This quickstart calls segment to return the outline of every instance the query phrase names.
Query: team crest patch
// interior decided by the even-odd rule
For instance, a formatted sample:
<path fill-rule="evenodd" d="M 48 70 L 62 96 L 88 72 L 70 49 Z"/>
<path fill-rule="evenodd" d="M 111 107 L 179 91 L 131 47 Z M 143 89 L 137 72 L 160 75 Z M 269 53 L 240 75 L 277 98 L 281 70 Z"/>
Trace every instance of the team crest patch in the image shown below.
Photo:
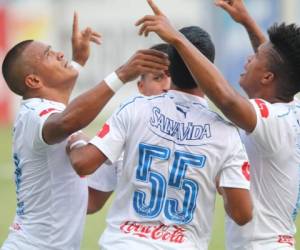
<path fill-rule="evenodd" d="M 102 128 L 101 131 L 100 130 L 97 134 L 98 137 L 103 138 L 108 134 L 110 130 L 110 126 L 106 123 L 105 123 Z"/>
<path fill-rule="evenodd" d="M 249 182 L 250 180 L 250 164 L 248 162 L 244 162 L 242 166 L 242 172 L 245 177 Z"/>
<path fill-rule="evenodd" d="M 258 106 L 260 110 L 261 115 L 263 118 L 267 118 L 269 115 L 269 111 L 265 102 L 259 99 L 255 99 L 255 101 Z"/>

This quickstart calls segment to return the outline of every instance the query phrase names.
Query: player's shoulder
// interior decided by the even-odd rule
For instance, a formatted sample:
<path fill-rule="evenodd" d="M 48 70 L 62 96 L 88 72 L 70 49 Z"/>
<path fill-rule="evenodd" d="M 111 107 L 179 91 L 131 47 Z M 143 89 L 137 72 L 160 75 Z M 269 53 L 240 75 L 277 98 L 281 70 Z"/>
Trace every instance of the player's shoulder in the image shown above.
<path fill-rule="evenodd" d="M 198 105 L 199 111 L 200 109 L 200 114 L 198 115 L 202 115 L 201 114 L 206 116 L 208 120 L 212 123 L 219 124 L 217 125 L 227 127 L 231 128 L 235 128 L 236 126 L 224 117 L 220 115 L 220 114 L 215 111 L 212 110 L 208 107 Z"/>
<path fill-rule="evenodd" d="M 28 113 L 39 116 L 43 116 L 49 113 L 49 112 L 53 112 L 54 110 L 60 112 L 58 111 L 63 111 L 64 107 L 65 108 L 64 104 L 49 100 L 40 98 L 30 98 L 32 99 L 27 99 L 22 101 L 21 104 L 20 113 Z"/>
<path fill-rule="evenodd" d="M 300 104 L 298 100 L 296 99 L 291 102 L 287 103 L 283 102 L 271 103 L 263 99 L 251 99 L 250 101 L 259 117 L 266 118 L 282 118 L 287 117 L 291 114 L 296 110 L 298 113 L 300 110 Z"/>
<path fill-rule="evenodd" d="M 159 102 L 159 100 L 165 99 L 167 98 L 166 94 L 162 94 L 160 95 L 150 96 L 138 95 L 131 97 L 126 100 L 122 103 L 117 111 L 117 115 L 118 114 L 127 109 L 135 109 L 138 111 L 145 109 L 147 106 L 151 105 L 156 102 Z"/>

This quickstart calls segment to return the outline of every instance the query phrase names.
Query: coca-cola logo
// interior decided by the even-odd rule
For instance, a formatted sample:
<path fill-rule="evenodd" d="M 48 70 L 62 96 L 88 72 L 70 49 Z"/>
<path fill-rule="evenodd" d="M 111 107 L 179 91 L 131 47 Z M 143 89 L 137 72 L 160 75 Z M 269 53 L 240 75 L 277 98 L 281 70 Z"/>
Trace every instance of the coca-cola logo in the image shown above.
<path fill-rule="evenodd" d="M 157 225 L 147 225 L 136 222 L 128 221 L 127 221 L 120 225 L 120 229 L 122 233 L 134 235 L 139 237 L 149 239 L 166 241 L 174 243 L 183 243 L 185 240 L 185 231 L 186 230 L 181 227 L 174 225 L 169 226 L 161 223 Z"/>

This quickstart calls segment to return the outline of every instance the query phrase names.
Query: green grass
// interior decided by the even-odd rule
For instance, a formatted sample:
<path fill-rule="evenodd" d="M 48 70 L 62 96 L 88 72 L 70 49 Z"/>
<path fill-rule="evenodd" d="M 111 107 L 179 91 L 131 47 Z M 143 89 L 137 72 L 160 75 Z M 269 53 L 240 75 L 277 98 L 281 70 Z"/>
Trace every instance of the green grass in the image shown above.
<path fill-rule="evenodd" d="M 0 127 L 0 195 L 1 199 L 0 212 L 0 247 L 8 234 L 8 228 L 12 221 L 14 216 L 16 203 L 15 200 L 15 193 L 13 177 L 13 170 L 11 158 L 11 127 Z M 94 215 L 88 215 L 83 240 L 81 250 L 98 250 L 98 240 L 105 227 L 105 216 L 112 200 L 110 200 L 103 210 Z M 212 239 L 209 250 L 224 250 L 224 211 L 221 199 L 217 198 L 216 209 L 213 228 Z M 100 127 L 98 122 L 97 125 L 93 125 L 88 134 L 92 135 Z M 298 233 L 295 240 L 300 243 L 300 234 Z M 300 228 L 300 220 L 298 215 L 297 228 Z"/>

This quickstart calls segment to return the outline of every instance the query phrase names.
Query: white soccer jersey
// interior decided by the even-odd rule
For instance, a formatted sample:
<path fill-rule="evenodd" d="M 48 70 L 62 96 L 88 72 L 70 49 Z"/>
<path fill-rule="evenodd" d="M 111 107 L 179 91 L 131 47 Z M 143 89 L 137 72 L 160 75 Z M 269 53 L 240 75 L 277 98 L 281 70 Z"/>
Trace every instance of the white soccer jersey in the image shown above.
<path fill-rule="evenodd" d="M 226 222 L 227 226 L 227 250 L 242 250 L 246 249 L 263 250 L 295 249 L 294 242 L 294 236 L 296 228 L 294 223 L 300 204 L 300 104 L 296 102 L 271 104 L 259 99 L 256 100 L 251 100 L 257 115 L 257 123 L 256 127 L 252 133 L 242 137 L 250 160 L 251 168 L 251 193 L 253 198 L 255 210 L 253 220 L 245 226 L 239 227 L 230 219 Z"/>
<path fill-rule="evenodd" d="M 108 226 L 100 240 L 101 249 L 186 249 L 207 249 L 212 223 L 216 192 L 216 176 L 220 175 L 220 185 L 226 187 L 232 187 L 249 189 L 249 185 L 247 169 L 247 157 L 236 128 L 226 122 L 216 114 L 208 110 L 206 102 L 203 98 L 176 91 L 170 91 L 166 94 L 152 97 L 139 96 L 122 106 L 107 122 L 95 138 L 90 142 L 102 151 L 111 162 L 115 162 L 123 151 L 124 155 L 122 173 L 115 194 L 115 198 L 107 220 Z"/>
<path fill-rule="evenodd" d="M 38 98 L 35 98 L 22 101 L 20 110 L 14 125 L 13 146 L 13 155 L 15 166 L 15 177 L 17 201 L 17 207 L 15 219 L 7 240 L 2 247 L 3 250 L 72 250 L 79 250 L 80 246 L 87 207 L 87 183 L 86 178 L 80 178 L 73 169 L 66 154 L 66 140 L 58 144 L 52 145 L 47 145 L 42 138 L 42 128 L 45 121 L 53 112 L 61 112 L 65 107 L 63 104 Z"/>
<path fill-rule="evenodd" d="M 120 179 L 123 161 L 123 159 L 122 158 L 112 164 L 109 160 L 108 160 L 92 174 L 87 177 L 88 179 L 88 186 L 96 190 L 104 192 L 111 192 L 115 190 L 119 179 Z"/>

